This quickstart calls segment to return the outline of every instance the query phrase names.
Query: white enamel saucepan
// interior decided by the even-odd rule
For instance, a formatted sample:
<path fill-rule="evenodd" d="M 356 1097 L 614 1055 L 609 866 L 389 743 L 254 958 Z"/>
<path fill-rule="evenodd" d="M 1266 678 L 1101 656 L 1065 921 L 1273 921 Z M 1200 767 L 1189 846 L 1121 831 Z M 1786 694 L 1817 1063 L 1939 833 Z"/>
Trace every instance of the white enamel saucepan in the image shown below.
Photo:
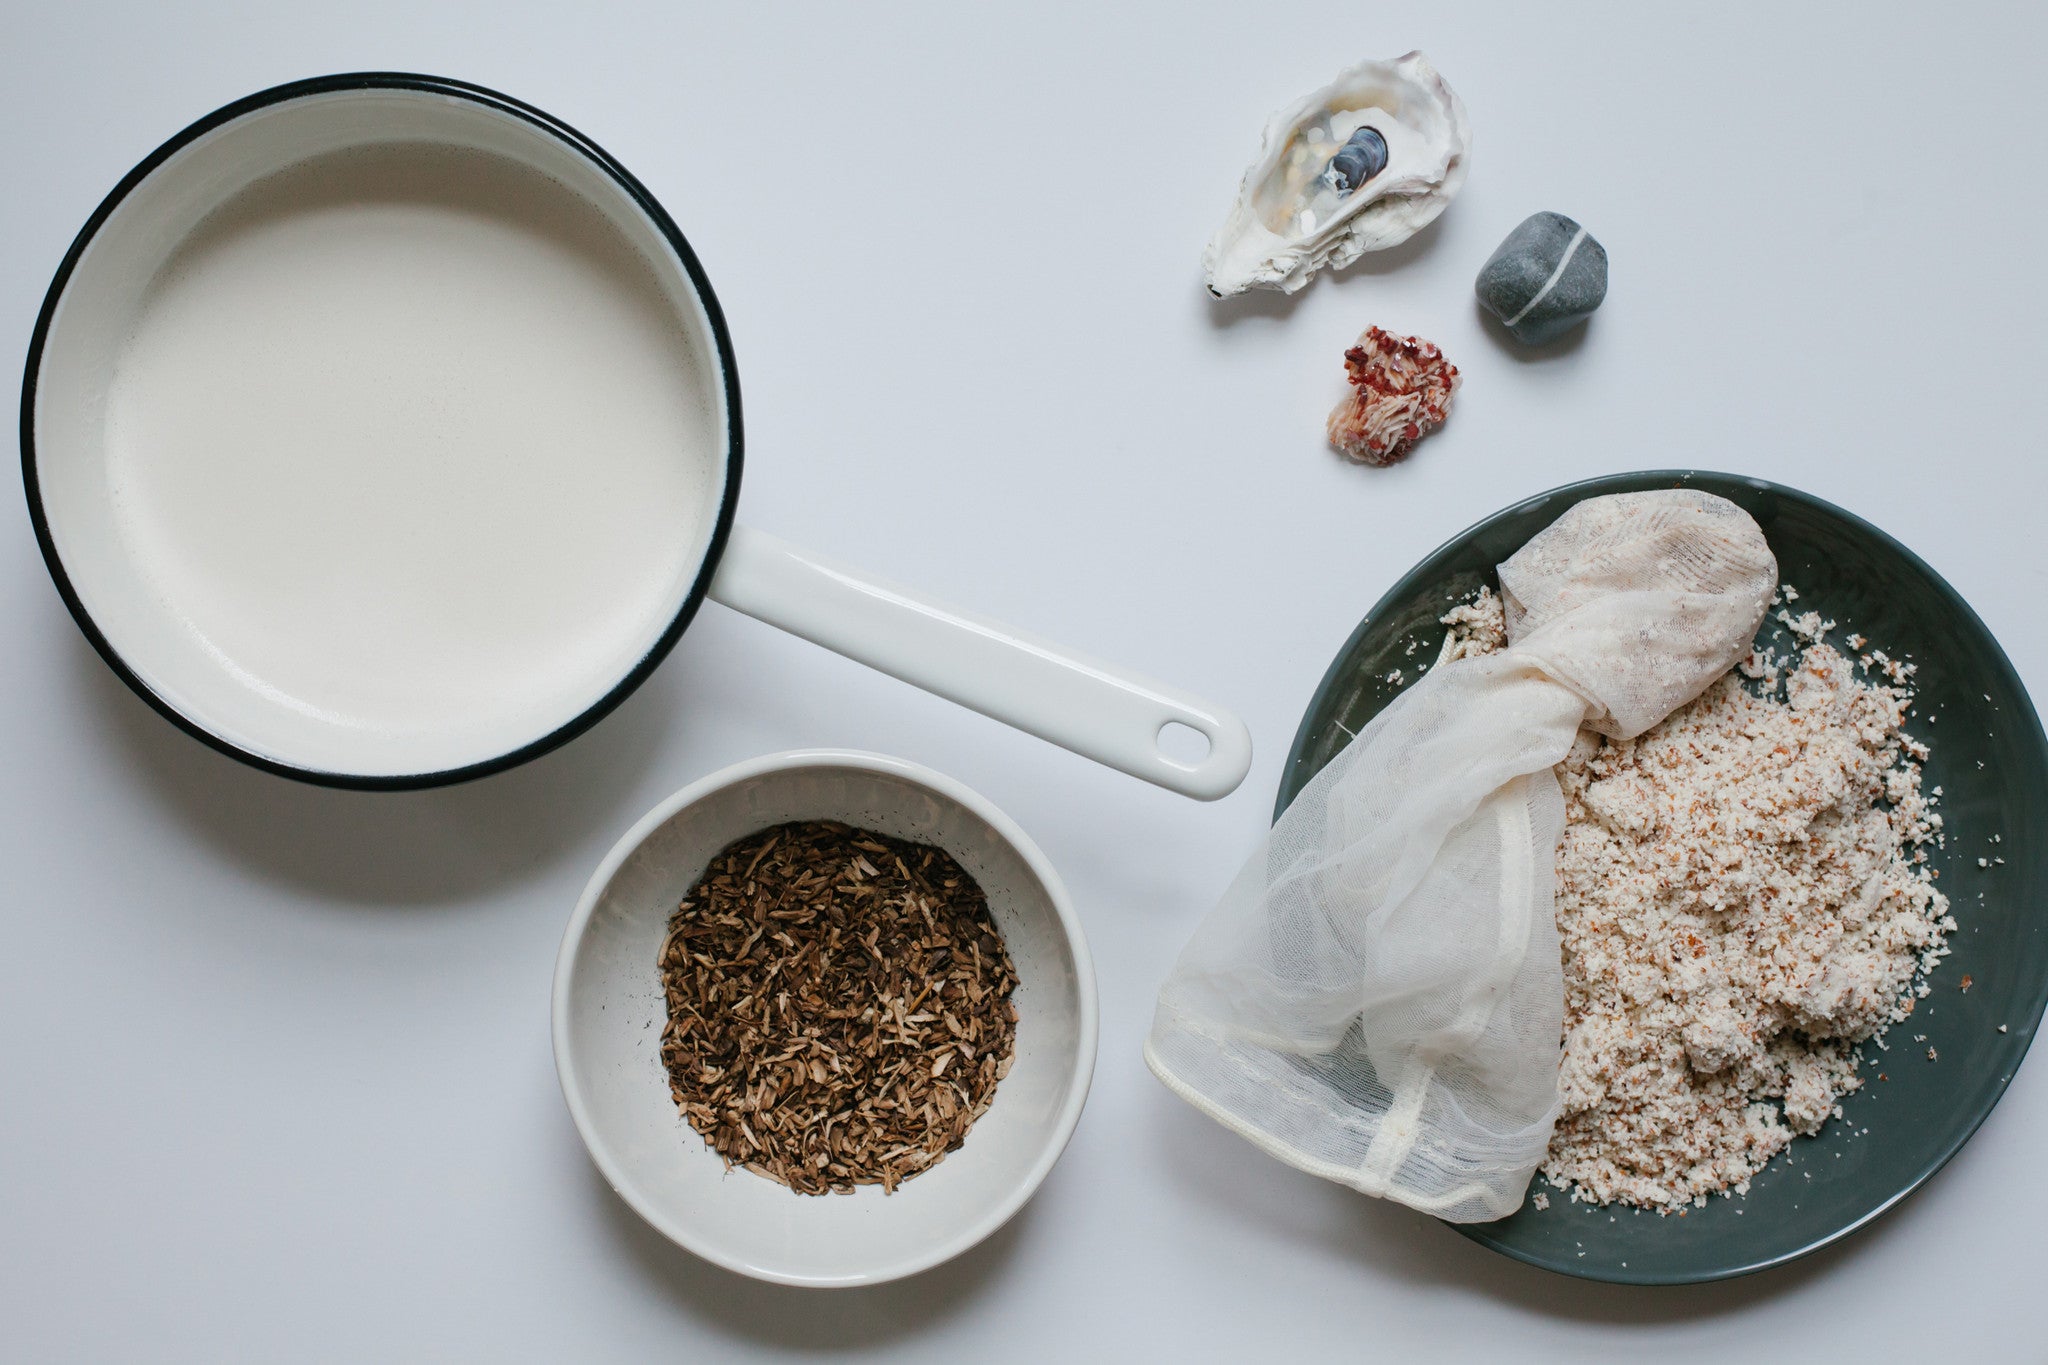
<path fill-rule="evenodd" d="M 183 130 L 137 166 L 94 213 L 62 262 L 35 327 L 24 384 L 21 441 L 28 504 L 50 572 L 79 625 L 113 670 L 171 722 L 251 765 L 312 782 L 377 790 L 439 785 L 504 769 L 567 741 L 615 707 L 663 659 L 705 596 L 1125 772 L 1202 800 L 1232 792 L 1250 765 L 1247 729 L 1223 709 L 733 525 L 743 454 L 739 394 L 727 326 L 704 273 L 675 224 L 642 185 L 594 143 L 546 114 L 488 90 L 431 76 L 362 73 L 296 82 L 237 101 Z M 1206 756 L 1180 761 L 1160 746 L 1174 724 L 1206 737 Z"/>

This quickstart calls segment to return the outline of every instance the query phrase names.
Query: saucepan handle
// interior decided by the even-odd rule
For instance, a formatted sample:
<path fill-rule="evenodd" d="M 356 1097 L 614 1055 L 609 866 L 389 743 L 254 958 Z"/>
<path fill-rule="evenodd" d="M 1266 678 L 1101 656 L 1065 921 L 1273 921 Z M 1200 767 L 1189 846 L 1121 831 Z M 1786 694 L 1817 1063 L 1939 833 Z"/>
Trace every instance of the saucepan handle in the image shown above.
<path fill-rule="evenodd" d="M 760 532 L 735 525 L 709 590 L 713 600 L 964 706 L 1134 776 L 1200 800 L 1214 800 L 1234 791 L 1249 770 L 1250 734 L 1237 716 L 1184 692 L 1085 657 L 1023 632 L 886 583 Z M 1206 736 L 1210 750 L 1200 760 L 1180 761 L 1167 755 L 1160 743 L 1164 728 L 1177 722 Z"/>

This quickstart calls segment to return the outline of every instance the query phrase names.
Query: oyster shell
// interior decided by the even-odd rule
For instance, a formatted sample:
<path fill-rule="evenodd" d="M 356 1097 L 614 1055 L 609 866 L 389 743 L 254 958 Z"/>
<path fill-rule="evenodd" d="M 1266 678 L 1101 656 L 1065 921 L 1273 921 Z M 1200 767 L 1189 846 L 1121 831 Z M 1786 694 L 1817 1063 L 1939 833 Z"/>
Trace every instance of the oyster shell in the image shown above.
<path fill-rule="evenodd" d="M 1392 61 L 1365 60 L 1273 117 L 1265 130 L 1260 157 L 1246 172 L 1231 212 L 1203 255 L 1209 291 L 1220 298 L 1260 286 L 1295 293 L 1320 269 L 1348 266 L 1362 254 L 1399 244 L 1439 215 L 1465 180 L 1471 135 L 1464 105 L 1425 56 L 1417 50 Z"/>

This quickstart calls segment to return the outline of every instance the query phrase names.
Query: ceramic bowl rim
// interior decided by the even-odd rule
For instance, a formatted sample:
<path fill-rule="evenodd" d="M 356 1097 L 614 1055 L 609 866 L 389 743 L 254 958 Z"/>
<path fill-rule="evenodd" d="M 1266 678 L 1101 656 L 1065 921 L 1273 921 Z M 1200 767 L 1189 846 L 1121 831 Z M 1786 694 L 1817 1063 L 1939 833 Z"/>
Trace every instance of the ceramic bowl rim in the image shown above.
<path fill-rule="evenodd" d="M 971 788 L 919 763 L 878 753 L 851 749 L 811 748 L 771 753 L 728 766 L 677 791 L 650 810 L 611 847 L 587 883 L 565 929 L 553 974 L 551 1036 L 559 1086 L 578 1132 L 606 1184 L 646 1222 L 677 1245 L 722 1268 L 752 1278 L 803 1288 L 849 1288 L 882 1284 L 929 1270 L 971 1249 L 1008 1222 L 1035 1193 L 1064 1152 L 1077 1125 L 1091 1087 L 1099 1042 L 1099 1006 L 1092 954 L 1066 888 L 1046 856 L 1014 820 Z M 964 1231 L 923 1252 L 853 1274 L 824 1278 L 781 1272 L 746 1262 L 659 1210 L 630 1181 L 587 1106 L 569 1038 L 568 1012 L 571 984 L 593 912 L 622 865 L 658 829 L 682 811 L 731 786 L 767 774 L 808 768 L 849 769 L 897 778 L 957 804 L 983 821 L 1020 856 L 1045 891 L 1075 965 L 1076 1036 L 1073 1076 L 1046 1145 L 1004 1200 Z"/>
<path fill-rule="evenodd" d="M 1990 643 L 1998 669 L 2025 707 L 2018 729 L 2021 741 L 2038 754 L 2048 754 L 2048 738 L 2028 688 L 1990 628 L 1945 578 L 1902 542 L 1858 515 L 1815 495 L 1756 476 L 1701 469 L 1678 468 L 1629 471 L 1575 481 L 1523 498 L 1472 523 L 1424 556 L 1379 597 L 1337 651 L 1307 704 L 1284 765 L 1272 817 L 1276 822 L 1303 784 L 1295 781 L 1315 737 L 1310 725 L 1344 677 L 1343 665 L 1388 610 L 1410 592 L 1418 579 L 1441 572 L 1444 562 L 1487 528 L 1567 496 L 1574 503 L 1605 493 L 1666 486 L 1700 486 L 1712 493 L 1714 483 L 1746 485 L 1760 492 L 1805 505 L 1837 519 L 1895 555 L 1926 580 L 1957 618 Z M 1837 1242 L 1877 1220 L 1923 1186 L 1967 1144 L 2002 1099 L 2025 1057 L 2048 1004 L 2048 982 L 2036 989 L 2024 1035 L 2028 1045 L 1983 1108 L 1945 1148 L 1937 1153 L 1907 1182 L 1859 1216 L 1795 1249 L 1702 1273 L 1621 1275 L 1549 1261 L 1489 1238 L 1486 1224 L 1450 1224 L 1454 1231 L 1508 1257 L 1542 1269 L 1576 1278 L 1631 1285 L 1680 1285 L 1731 1279 L 1784 1265 Z"/>

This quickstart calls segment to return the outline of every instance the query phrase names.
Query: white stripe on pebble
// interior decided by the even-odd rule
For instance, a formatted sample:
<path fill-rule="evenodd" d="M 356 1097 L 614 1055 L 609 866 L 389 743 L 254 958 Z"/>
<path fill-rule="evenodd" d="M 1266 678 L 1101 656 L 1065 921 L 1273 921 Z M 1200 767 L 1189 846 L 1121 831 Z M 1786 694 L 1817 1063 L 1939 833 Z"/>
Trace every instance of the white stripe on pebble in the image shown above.
<path fill-rule="evenodd" d="M 1548 295 L 1559 281 L 1587 234 L 1587 230 L 1582 225 L 1571 240 L 1559 263 L 1542 286 L 1514 316 L 1506 320 L 1505 325 L 1511 328 L 1517 324 Z"/>

